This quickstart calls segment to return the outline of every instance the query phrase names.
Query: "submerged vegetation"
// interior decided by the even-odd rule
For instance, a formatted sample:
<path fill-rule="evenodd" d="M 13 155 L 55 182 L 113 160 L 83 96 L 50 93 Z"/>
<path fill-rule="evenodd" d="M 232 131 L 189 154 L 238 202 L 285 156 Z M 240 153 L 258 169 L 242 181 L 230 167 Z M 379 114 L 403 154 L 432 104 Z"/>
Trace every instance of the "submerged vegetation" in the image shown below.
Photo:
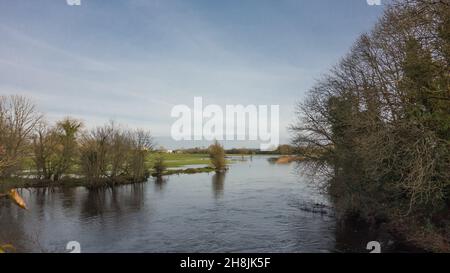
<path fill-rule="evenodd" d="M 306 101 L 298 105 L 299 122 L 291 127 L 295 135 L 294 143 L 298 146 L 319 152 L 312 156 L 313 161 L 308 161 L 313 170 L 327 177 L 323 185 L 333 197 L 337 208 L 341 215 L 357 215 L 372 223 L 384 223 L 410 241 L 431 251 L 450 251 L 450 33 L 450 5 L 448 1 L 414 0 L 410 1 L 398 1 L 390 6 L 372 32 L 361 36 L 347 56 L 323 79 L 310 91 Z"/>

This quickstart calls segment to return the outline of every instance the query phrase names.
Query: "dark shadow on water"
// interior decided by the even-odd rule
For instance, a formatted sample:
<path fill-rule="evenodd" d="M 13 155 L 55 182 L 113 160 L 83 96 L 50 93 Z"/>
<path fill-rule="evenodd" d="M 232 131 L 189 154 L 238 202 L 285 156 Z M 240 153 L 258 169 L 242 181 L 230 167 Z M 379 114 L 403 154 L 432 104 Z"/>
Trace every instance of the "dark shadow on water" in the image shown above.
<path fill-rule="evenodd" d="M 158 177 L 155 177 L 154 180 L 155 191 L 158 192 L 163 192 L 166 186 L 169 179 L 162 176 Z"/>

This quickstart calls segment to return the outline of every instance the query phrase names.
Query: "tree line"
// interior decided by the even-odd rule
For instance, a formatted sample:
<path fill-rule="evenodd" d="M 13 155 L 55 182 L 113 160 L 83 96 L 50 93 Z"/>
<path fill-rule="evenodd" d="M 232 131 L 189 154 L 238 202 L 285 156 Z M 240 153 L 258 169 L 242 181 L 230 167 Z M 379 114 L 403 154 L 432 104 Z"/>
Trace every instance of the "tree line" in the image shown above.
<path fill-rule="evenodd" d="M 346 56 L 310 90 L 306 100 L 298 104 L 297 111 L 298 121 L 290 128 L 294 134 L 293 144 L 316 152 L 310 162 L 310 169 L 326 177 L 321 185 L 333 196 L 337 208 L 344 215 L 355 215 L 376 223 L 385 222 L 418 243 L 432 250 L 449 250 L 450 226 L 450 12 L 450 1 L 422 0 L 410 0 L 392 2 L 372 31 L 360 37 Z"/>
<path fill-rule="evenodd" d="M 112 181 L 122 179 L 137 181 L 145 180 L 149 175 L 149 168 L 146 159 L 153 146 L 153 139 L 149 132 L 139 129 L 133 130 L 124 128 L 111 122 L 103 126 L 91 129 L 86 129 L 81 121 L 71 118 L 65 118 L 53 124 L 47 121 L 30 99 L 22 96 L 14 95 L 10 96 L 0 96 L 0 178 L 7 178 L 30 175 L 38 179 L 53 181 L 58 181 L 62 178 L 73 177 L 81 177 L 92 182 L 99 182 L 107 179 Z M 29 174 L 23 171 L 31 171 Z"/>

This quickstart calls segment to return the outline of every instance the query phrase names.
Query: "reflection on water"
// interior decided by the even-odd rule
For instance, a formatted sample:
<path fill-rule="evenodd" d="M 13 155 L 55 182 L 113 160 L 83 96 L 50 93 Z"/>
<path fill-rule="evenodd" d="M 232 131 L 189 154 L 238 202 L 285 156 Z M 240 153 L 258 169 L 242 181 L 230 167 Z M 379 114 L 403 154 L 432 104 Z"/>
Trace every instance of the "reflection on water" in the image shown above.
<path fill-rule="evenodd" d="M 212 187 L 215 200 L 216 199 L 221 198 L 223 195 L 224 191 L 225 173 L 219 172 L 221 173 L 215 173 L 212 177 Z"/>
<path fill-rule="evenodd" d="M 3 200 L 0 206 L 0 242 L 13 242 L 22 251 L 53 251 L 64 252 L 67 241 L 80 241 L 83 252 L 330 252 L 336 249 L 336 227 L 334 218 L 330 215 L 313 213 L 303 210 L 300 204 L 328 204 L 327 199 L 308 184 L 306 180 L 295 171 L 294 165 L 272 165 L 267 161 L 267 157 L 255 156 L 251 160 L 235 163 L 227 173 L 210 174 L 178 175 L 161 178 L 151 178 L 148 182 L 105 189 L 89 190 L 82 187 L 20 190 L 31 210 L 24 211 Z"/>
<path fill-rule="evenodd" d="M 155 191 L 160 192 L 162 192 L 163 191 L 166 184 L 168 180 L 168 178 L 161 176 L 159 177 L 157 177 L 154 179 Z"/>

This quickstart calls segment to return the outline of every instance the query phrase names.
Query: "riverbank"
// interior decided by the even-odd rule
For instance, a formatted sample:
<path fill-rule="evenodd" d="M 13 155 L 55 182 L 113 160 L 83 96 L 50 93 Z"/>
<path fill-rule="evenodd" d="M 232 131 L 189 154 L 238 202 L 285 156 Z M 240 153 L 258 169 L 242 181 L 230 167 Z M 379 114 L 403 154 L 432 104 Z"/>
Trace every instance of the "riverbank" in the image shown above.
<path fill-rule="evenodd" d="M 14 188 L 36 188 L 59 187 L 66 187 L 64 188 L 79 187 L 94 188 L 107 187 L 145 182 L 147 179 L 138 180 L 130 179 L 132 178 L 118 177 L 113 179 L 109 178 L 105 178 L 99 179 L 92 181 L 82 178 L 63 178 L 58 181 L 55 181 L 48 179 L 22 178 L 17 177 L 4 180 L 0 181 L 0 192 L 6 191 L 6 190 Z"/>
<path fill-rule="evenodd" d="M 13 188 L 33 188 L 56 187 L 85 187 L 89 188 L 106 187 L 146 182 L 149 177 L 138 180 L 128 177 L 104 178 L 98 179 L 94 181 L 91 181 L 84 178 L 63 178 L 57 181 L 55 181 L 48 179 L 14 177 L 8 179 L 0 180 L 0 192 Z M 173 169 L 169 169 L 163 172 L 162 176 L 166 176 L 186 174 L 193 174 L 214 172 L 214 168 L 207 166 L 208 167 L 195 168 Z M 159 175 L 152 172 L 151 177 L 156 177 Z"/>
<path fill-rule="evenodd" d="M 205 167 L 195 168 L 175 169 L 169 169 L 163 172 L 162 176 L 178 175 L 183 174 L 189 174 L 208 173 L 213 172 L 215 171 L 213 167 L 207 166 Z M 157 173 L 153 173 L 152 175 L 153 177 L 157 177 L 158 175 Z"/>

